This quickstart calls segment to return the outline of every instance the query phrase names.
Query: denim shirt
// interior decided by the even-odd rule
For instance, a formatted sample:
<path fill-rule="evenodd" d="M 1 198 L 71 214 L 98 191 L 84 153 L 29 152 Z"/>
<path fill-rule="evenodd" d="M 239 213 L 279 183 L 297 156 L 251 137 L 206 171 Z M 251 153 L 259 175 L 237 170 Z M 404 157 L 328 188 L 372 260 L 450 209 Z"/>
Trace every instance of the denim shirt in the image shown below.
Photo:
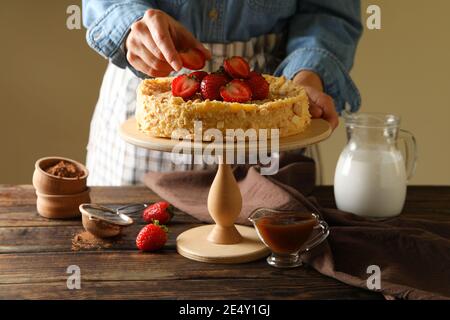
<path fill-rule="evenodd" d="M 122 45 L 132 23 L 142 18 L 146 10 L 150 8 L 159 9 L 172 16 L 194 34 L 199 41 L 207 43 L 226 43 L 236 41 L 246 41 L 254 37 L 270 33 L 285 33 L 287 37 L 286 44 L 285 57 L 273 73 L 278 76 L 283 75 L 291 80 L 301 70 L 310 70 L 319 74 L 323 82 L 325 92 L 334 98 L 338 112 L 342 111 L 348 102 L 352 111 L 357 111 L 361 102 L 359 92 L 349 75 L 353 62 L 357 44 L 362 32 L 359 0 L 181 0 L 83 0 L 83 19 L 87 32 L 87 42 L 92 48 L 121 68 L 129 67 Z"/>

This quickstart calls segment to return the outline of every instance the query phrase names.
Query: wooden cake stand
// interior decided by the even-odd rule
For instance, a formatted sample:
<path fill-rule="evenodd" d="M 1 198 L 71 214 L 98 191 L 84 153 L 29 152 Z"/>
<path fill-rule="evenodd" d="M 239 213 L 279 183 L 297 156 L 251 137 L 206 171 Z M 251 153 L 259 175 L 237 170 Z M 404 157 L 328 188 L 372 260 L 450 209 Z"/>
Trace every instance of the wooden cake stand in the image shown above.
<path fill-rule="evenodd" d="M 179 235 L 177 239 L 177 250 L 181 255 L 193 260 L 212 263 L 243 263 L 259 259 L 268 255 L 269 251 L 259 239 L 255 229 L 247 226 L 235 225 L 234 223 L 242 208 L 242 200 L 240 191 L 229 164 L 221 158 L 219 162 L 217 173 L 209 191 L 207 204 L 208 210 L 215 224 L 197 227 L 186 231 Z M 185 150 L 202 150 L 213 142 L 201 142 L 191 141 L 187 142 L 162 138 L 152 137 L 139 131 L 135 119 L 131 118 L 122 124 L 119 130 L 122 138 L 129 143 L 148 149 L 167 152 L 171 152 L 175 146 L 181 147 Z M 310 126 L 303 133 L 279 139 L 279 152 L 299 149 L 319 142 L 328 138 L 332 131 L 330 125 L 324 119 L 313 119 Z M 230 149 L 249 148 L 248 143 L 230 144 L 215 144 L 213 149 L 217 150 L 221 149 L 223 155 Z M 270 147 L 270 141 L 266 144 Z"/>

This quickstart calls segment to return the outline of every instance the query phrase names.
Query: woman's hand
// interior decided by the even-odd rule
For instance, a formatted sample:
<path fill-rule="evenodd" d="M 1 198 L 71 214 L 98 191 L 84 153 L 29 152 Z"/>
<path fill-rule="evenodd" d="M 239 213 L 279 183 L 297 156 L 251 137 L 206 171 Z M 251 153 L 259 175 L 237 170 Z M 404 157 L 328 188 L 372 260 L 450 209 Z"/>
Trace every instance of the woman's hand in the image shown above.
<path fill-rule="evenodd" d="M 309 110 L 313 118 L 322 118 L 330 123 L 333 129 L 337 127 L 339 123 L 338 115 L 335 109 L 335 105 L 334 101 L 332 97 L 323 92 L 323 87 L 322 82 L 320 78 L 315 72 L 305 70 L 300 72 L 294 77 L 293 81 L 298 84 L 303 86 L 308 94 L 310 106 Z"/>
<path fill-rule="evenodd" d="M 148 9 L 141 20 L 137 21 L 131 26 L 131 30 L 126 40 L 127 58 L 128 62 L 137 70 L 154 77 L 160 77 L 167 76 L 172 70 L 179 71 L 182 67 L 182 63 L 178 51 L 190 48 L 197 48 L 201 50 L 207 59 L 211 58 L 210 52 L 184 27 L 178 22 L 162 11 L 153 9 Z"/>

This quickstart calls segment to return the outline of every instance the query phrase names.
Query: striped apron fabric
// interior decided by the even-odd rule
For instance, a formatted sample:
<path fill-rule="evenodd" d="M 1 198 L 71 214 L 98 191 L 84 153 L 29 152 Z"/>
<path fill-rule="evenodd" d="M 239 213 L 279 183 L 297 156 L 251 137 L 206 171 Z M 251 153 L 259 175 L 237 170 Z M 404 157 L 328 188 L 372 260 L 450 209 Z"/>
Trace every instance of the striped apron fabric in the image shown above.
<path fill-rule="evenodd" d="M 136 90 L 141 80 L 128 69 L 121 69 L 110 63 L 107 68 L 100 91 L 99 97 L 91 123 L 89 140 L 87 148 L 87 166 L 90 172 L 88 184 L 92 186 L 99 185 L 117 186 L 139 184 L 143 175 L 148 171 L 167 172 L 171 171 L 202 170 L 209 167 L 205 164 L 193 164 L 191 155 L 185 155 L 182 164 L 175 164 L 172 160 L 170 153 L 144 149 L 127 143 L 118 135 L 118 127 L 127 119 L 134 116 L 136 100 Z M 259 72 L 272 73 L 281 61 L 284 44 L 283 35 L 270 34 L 254 38 L 246 42 L 236 42 L 225 44 L 204 44 L 212 53 L 213 58 L 207 62 L 204 70 L 209 72 L 217 70 L 222 64 L 224 58 L 236 55 L 245 57 L 249 62 L 251 67 Z M 189 71 L 181 70 L 181 74 Z"/>

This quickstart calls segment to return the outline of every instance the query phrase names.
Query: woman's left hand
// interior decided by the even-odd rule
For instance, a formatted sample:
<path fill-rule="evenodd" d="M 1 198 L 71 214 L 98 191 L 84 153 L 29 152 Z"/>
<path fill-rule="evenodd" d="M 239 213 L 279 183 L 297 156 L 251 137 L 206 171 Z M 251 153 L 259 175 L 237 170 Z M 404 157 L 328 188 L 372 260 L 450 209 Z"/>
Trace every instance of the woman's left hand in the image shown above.
<path fill-rule="evenodd" d="M 339 118 L 335 108 L 335 104 L 332 97 L 323 92 L 323 87 L 322 82 L 320 78 L 315 72 L 305 70 L 300 72 L 294 77 L 293 81 L 298 84 L 304 87 L 309 98 L 310 107 L 309 110 L 313 118 L 321 118 L 329 122 L 334 130 L 338 126 L 339 122 Z"/>

